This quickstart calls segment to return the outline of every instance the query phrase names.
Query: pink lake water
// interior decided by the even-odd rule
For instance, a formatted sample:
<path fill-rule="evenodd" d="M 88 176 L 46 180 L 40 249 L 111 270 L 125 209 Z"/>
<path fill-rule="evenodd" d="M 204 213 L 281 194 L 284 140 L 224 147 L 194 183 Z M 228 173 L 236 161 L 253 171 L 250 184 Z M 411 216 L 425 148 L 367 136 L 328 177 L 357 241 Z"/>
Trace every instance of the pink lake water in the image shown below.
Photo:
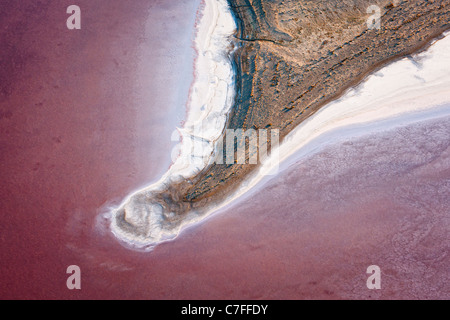
<path fill-rule="evenodd" d="M 183 232 L 175 241 L 163 244 L 148 253 L 131 251 L 121 246 L 108 230 L 98 228 L 97 217 L 109 205 L 118 203 L 130 192 L 160 177 L 170 163 L 170 133 L 183 120 L 192 72 L 194 54 L 191 44 L 199 1 L 164 0 L 79 1 L 83 16 L 83 27 L 78 34 L 65 29 L 65 1 L 42 1 L 39 7 L 32 1 L 3 1 L 1 21 L 10 29 L 0 34 L 5 49 L 0 54 L 7 67 L 1 74 L 0 125 L 1 174 L 0 195 L 1 220 L 0 231 L 0 298 L 127 299 L 177 299 L 422 298 L 449 298 L 448 286 L 450 211 L 450 118 L 445 116 L 330 144 L 310 155 L 290 162 L 279 174 L 204 222 Z M 82 291 L 71 291 L 66 288 L 66 268 L 70 265 L 79 265 L 82 273 Z M 382 290 L 372 291 L 366 287 L 368 265 L 379 265 L 382 271 Z"/>

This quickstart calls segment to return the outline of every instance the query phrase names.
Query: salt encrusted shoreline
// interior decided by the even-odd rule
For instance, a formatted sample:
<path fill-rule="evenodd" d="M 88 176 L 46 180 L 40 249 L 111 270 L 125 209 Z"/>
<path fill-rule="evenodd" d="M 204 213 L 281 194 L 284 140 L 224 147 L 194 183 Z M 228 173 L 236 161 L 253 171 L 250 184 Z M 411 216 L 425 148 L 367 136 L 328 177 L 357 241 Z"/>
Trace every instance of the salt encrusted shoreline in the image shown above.
<path fill-rule="evenodd" d="M 270 168 L 263 165 L 239 185 L 240 187 L 227 194 L 225 201 L 207 201 L 194 205 L 183 199 L 183 189 L 177 191 L 177 182 L 194 177 L 196 172 L 207 165 L 212 158 L 203 156 L 211 153 L 213 149 L 213 142 L 218 131 L 203 129 L 196 120 L 200 119 L 210 125 L 211 119 L 220 120 L 208 128 L 218 130 L 221 117 L 227 114 L 219 111 L 215 102 L 202 110 L 205 101 L 213 102 L 216 95 L 209 94 L 202 100 L 202 95 L 194 96 L 205 89 L 204 84 L 212 84 L 210 88 L 220 89 L 221 79 L 212 82 L 208 79 L 212 72 L 199 73 L 210 68 L 199 65 L 196 74 L 204 77 L 196 77 L 191 94 L 191 102 L 185 127 L 180 130 L 183 140 L 177 161 L 158 183 L 132 194 L 113 213 L 111 227 L 114 234 L 124 243 L 137 249 L 147 250 L 162 242 L 174 239 L 181 230 L 200 221 L 204 221 L 221 207 L 252 190 Z M 450 79 L 445 78 L 445 86 L 439 85 L 431 72 L 425 84 L 415 83 L 412 90 L 414 94 L 423 89 L 440 92 L 441 101 L 422 100 L 421 105 L 417 99 L 415 105 L 403 103 L 401 108 L 394 109 L 390 97 L 401 96 L 402 92 L 381 93 L 380 89 L 386 88 L 386 83 L 376 88 L 365 87 L 365 85 L 381 74 L 396 68 L 408 59 L 392 63 L 374 73 L 365 81 L 337 100 L 328 104 L 304 121 L 284 139 L 284 143 L 279 147 L 282 160 L 288 158 L 294 150 L 312 150 L 316 148 L 315 144 L 323 134 L 354 126 L 363 125 L 368 128 L 387 119 L 393 119 L 405 122 L 418 118 L 410 117 L 411 114 L 435 106 L 445 100 Z M 378 103 L 383 104 L 384 111 L 380 112 L 379 105 L 369 104 L 361 104 L 362 108 L 344 109 L 341 104 L 365 92 L 374 95 L 379 94 Z M 413 61 L 403 69 L 405 79 L 412 79 L 420 68 L 411 71 L 411 66 L 422 63 L 431 56 L 427 52 L 412 57 Z M 198 162 L 183 162 L 184 155 L 191 155 L 191 151 L 195 149 L 195 145 L 202 147 L 197 150 L 208 150 L 203 154 L 197 155 Z M 433 58 L 434 65 L 445 64 L 449 57 L 440 58 Z M 211 28 L 198 32 L 197 44 L 201 38 L 200 34 L 207 35 Z M 405 80 L 401 77 L 389 80 L 394 84 L 401 83 Z M 217 16 L 218 12 L 211 8 L 209 18 Z M 199 57 L 211 57 L 211 52 L 202 54 L 198 50 Z M 418 98 L 427 96 L 431 91 L 419 93 Z M 449 76 L 450 70 L 444 70 L 444 76 Z M 398 90 L 408 90 L 408 85 Z M 340 103 L 342 108 L 332 107 Z M 222 3 L 226 6 L 225 1 L 218 1 L 214 3 Z M 397 125 L 394 120 L 390 125 Z M 222 112 L 229 110 L 225 107 Z M 433 52 L 434 45 L 429 52 Z M 408 74 L 408 70 L 414 73 Z"/>
<path fill-rule="evenodd" d="M 232 106 L 235 94 L 234 87 L 234 81 L 235 75 L 231 63 L 232 42 L 230 40 L 235 31 L 235 24 L 226 0 L 207 1 L 202 3 L 202 13 L 197 30 L 195 45 L 197 56 L 194 69 L 194 80 L 190 92 L 186 121 L 183 128 L 178 129 L 179 136 L 172 137 L 174 141 L 181 141 L 179 155 L 174 161 L 174 167 L 173 175 L 178 174 L 185 178 L 192 176 L 212 161 L 212 154 L 214 150 L 214 144 L 220 137 L 224 129 L 228 114 Z"/>
<path fill-rule="evenodd" d="M 426 51 L 390 64 L 367 78 L 364 82 L 348 91 L 342 98 L 332 102 L 302 124 L 288 136 L 279 147 L 280 161 L 286 161 L 281 168 L 288 166 L 291 161 L 290 156 L 298 159 L 317 151 L 324 146 L 333 143 L 320 138 L 333 132 L 333 142 L 357 137 L 436 118 L 450 114 L 450 101 L 449 97 L 450 79 L 450 65 L 444 63 L 450 59 L 450 35 L 448 34 L 442 39 L 437 41 Z M 250 193 L 272 168 L 263 165 L 256 174 L 220 204 L 211 208 L 208 212 L 203 215 L 186 219 L 172 236 L 168 235 L 159 242 L 172 239 L 185 227 L 200 221 L 204 221 L 225 206 L 235 200 Z M 152 242 L 150 248 L 158 243 Z"/>
<path fill-rule="evenodd" d="M 193 176 L 213 161 L 214 144 L 222 134 L 235 96 L 234 85 L 235 76 L 230 55 L 233 49 L 231 38 L 236 29 L 234 18 L 229 8 L 226 0 L 207 0 L 202 2 L 197 13 L 196 33 L 194 43 L 194 48 L 197 54 L 194 64 L 194 80 L 189 93 L 186 118 L 183 127 L 178 129 L 172 136 L 172 140 L 180 142 L 172 153 L 173 163 L 169 169 L 158 182 L 133 193 L 124 200 L 119 207 L 114 209 L 109 217 L 111 222 L 110 227 L 114 235 L 124 243 L 138 249 L 150 249 L 156 244 L 175 238 L 184 224 L 195 222 L 198 218 L 195 213 L 185 218 L 185 222 L 176 227 L 168 230 L 162 226 L 162 221 L 166 213 L 160 205 L 142 199 L 133 201 L 140 196 L 145 198 L 155 192 L 162 191 L 169 185 Z M 124 213 L 124 223 L 118 223 L 117 216 Z"/>

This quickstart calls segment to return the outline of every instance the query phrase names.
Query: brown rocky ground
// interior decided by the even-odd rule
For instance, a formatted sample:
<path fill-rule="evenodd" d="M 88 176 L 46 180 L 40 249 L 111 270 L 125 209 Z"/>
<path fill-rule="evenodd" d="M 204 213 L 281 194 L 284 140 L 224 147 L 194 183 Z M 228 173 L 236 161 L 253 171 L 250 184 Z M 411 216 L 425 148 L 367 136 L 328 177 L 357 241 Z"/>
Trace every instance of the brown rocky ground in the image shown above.
<path fill-rule="evenodd" d="M 240 24 L 237 36 L 241 47 L 234 58 L 239 72 L 237 100 L 228 124 L 230 129 L 269 128 L 280 129 L 281 138 L 316 111 L 327 102 L 336 98 L 346 89 L 360 81 L 365 75 L 391 60 L 419 50 L 449 27 L 450 18 L 449 9 L 450 1 L 404 1 L 395 6 L 389 1 L 254 1 L 251 5 L 249 0 L 230 0 L 231 4 Z M 255 166 L 237 165 L 226 167 L 222 165 L 214 165 L 205 171 L 196 184 L 190 188 L 186 196 L 186 200 L 198 200 L 211 195 L 218 189 L 227 187 L 229 180 L 238 180 Z M 381 30 L 368 30 L 366 21 L 370 14 L 366 14 L 366 10 L 372 3 L 382 7 Z"/>

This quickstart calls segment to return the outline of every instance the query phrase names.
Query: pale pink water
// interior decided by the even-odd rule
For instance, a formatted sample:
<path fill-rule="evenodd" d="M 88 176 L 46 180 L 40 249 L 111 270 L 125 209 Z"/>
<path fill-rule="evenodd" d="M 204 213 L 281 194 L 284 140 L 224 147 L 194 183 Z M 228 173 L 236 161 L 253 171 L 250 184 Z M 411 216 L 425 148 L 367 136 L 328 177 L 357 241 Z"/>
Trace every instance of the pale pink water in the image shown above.
<path fill-rule="evenodd" d="M 10 49 L 2 51 L 3 61 L 14 62 L 7 82 L 3 81 L 0 126 L 1 168 L 0 201 L 2 221 L 0 225 L 0 298 L 137 298 L 142 299 L 223 298 L 449 298 L 448 285 L 449 249 L 450 131 L 448 117 L 329 146 L 318 153 L 296 163 L 248 196 L 228 207 L 204 223 L 186 231 L 177 240 L 160 246 L 150 253 L 135 252 L 121 247 L 108 231 L 98 227 L 97 217 L 106 204 L 118 202 L 129 192 L 159 177 L 170 161 L 170 133 L 182 115 L 179 104 L 187 89 L 184 79 L 174 72 L 190 47 L 184 41 L 193 29 L 196 1 L 91 1 L 77 1 L 84 13 L 84 29 L 78 34 L 65 31 L 65 2 L 49 1 L 35 11 L 26 10 L 34 1 L 6 1 L 9 21 L 20 37 L 9 32 L 0 35 Z M 366 287 L 366 268 L 374 263 L 382 269 L 382 291 L 369 291 Z M 82 291 L 69 291 L 66 287 L 66 267 L 73 264 L 81 266 Z M 183 49 L 173 46 L 173 41 L 184 42 Z M 191 76 L 187 66 L 183 74 Z M 23 25 L 24 17 L 32 17 Z"/>

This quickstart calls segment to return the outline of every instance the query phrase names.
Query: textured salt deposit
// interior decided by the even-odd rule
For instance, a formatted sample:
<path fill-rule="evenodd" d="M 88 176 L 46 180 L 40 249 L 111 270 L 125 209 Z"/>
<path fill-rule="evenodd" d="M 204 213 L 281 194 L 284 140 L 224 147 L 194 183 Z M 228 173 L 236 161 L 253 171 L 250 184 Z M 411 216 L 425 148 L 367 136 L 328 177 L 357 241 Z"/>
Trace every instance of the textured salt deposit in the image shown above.
<path fill-rule="evenodd" d="M 230 54 L 231 44 L 230 37 L 235 33 L 235 23 L 230 11 L 226 0 L 206 0 L 202 18 L 200 22 L 196 40 L 196 47 L 198 54 L 195 66 L 195 80 L 191 92 L 187 120 L 183 128 L 178 129 L 178 134 L 174 132 L 173 141 L 181 141 L 173 157 L 174 163 L 168 174 L 175 176 L 189 177 L 202 169 L 212 161 L 212 154 L 214 150 L 214 145 L 221 135 L 226 123 L 228 113 L 232 106 L 234 95 L 234 72 L 232 68 Z"/>

